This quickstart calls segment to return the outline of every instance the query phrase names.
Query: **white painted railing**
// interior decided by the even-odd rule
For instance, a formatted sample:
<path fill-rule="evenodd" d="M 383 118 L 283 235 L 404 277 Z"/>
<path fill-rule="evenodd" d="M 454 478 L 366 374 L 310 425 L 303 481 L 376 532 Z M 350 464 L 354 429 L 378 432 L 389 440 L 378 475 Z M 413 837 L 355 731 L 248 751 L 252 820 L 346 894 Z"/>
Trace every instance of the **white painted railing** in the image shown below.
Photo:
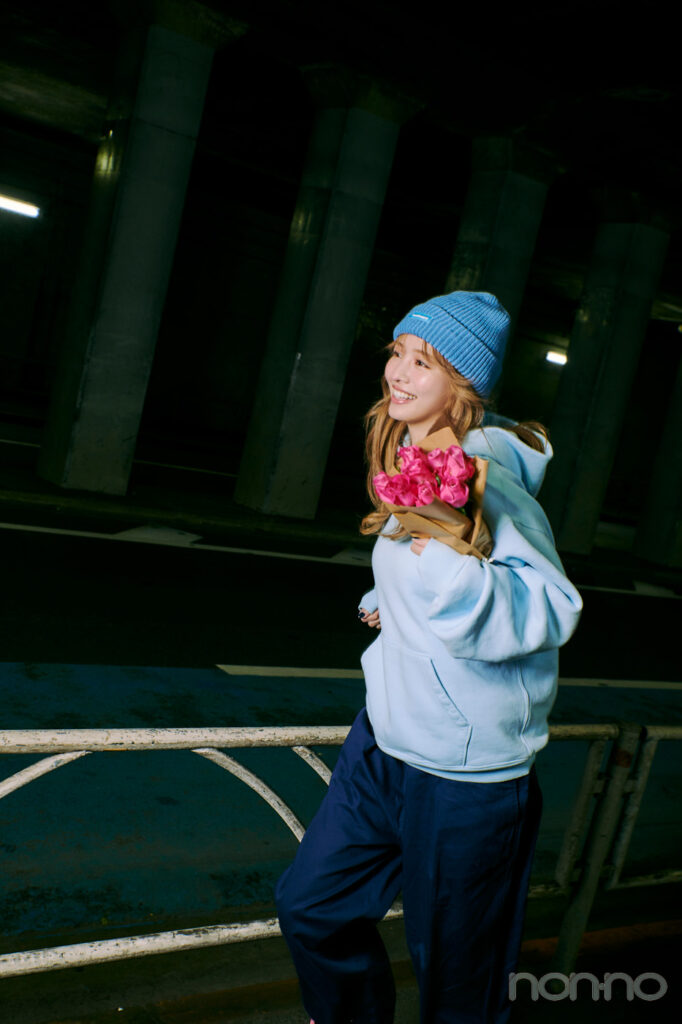
<path fill-rule="evenodd" d="M 621 882 L 620 875 L 658 742 L 667 739 L 682 740 L 682 727 L 652 727 L 645 729 L 637 725 L 589 724 L 551 726 L 550 741 L 582 740 L 589 743 L 582 779 L 557 862 L 554 884 L 531 887 L 530 897 L 573 892 L 560 934 L 558 970 L 566 971 L 572 966 L 609 850 L 615 851 L 606 885 L 611 888 L 682 880 L 682 871 L 671 871 Z M 231 773 L 260 795 L 300 841 L 305 829 L 291 809 L 266 782 L 219 748 L 289 747 L 328 783 L 332 772 L 309 746 L 341 745 L 350 727 L 314 727 L 232 728 L 14 730 L 0 731 L 0 754 L 45 754 L 41 760 L 0 782 L 0 798 L 76 759 L 98 752 L 142 750 L 190 750 Z M 12 953 L 0 957 L 0 977 L 6 977 L 270 937 L 280 933 L 276 918 L 249 922 L 184 929 Z M 597 814 L 597 827 L 591 830 L 591 838 L 586 845 L 584 839 L 592 813 Z M 609 740 L 613 744 L 606 772 L 602 774 L 601 767 Z M 400 916 L 403 910 L 397 902 L 386 917 Z M 582 865 L 578 880 L 574 876 L 579 857 Z M 625 799 L 625 813 L 619 817 Z M 634 763 L 635 775 L 629 778 Z"/>

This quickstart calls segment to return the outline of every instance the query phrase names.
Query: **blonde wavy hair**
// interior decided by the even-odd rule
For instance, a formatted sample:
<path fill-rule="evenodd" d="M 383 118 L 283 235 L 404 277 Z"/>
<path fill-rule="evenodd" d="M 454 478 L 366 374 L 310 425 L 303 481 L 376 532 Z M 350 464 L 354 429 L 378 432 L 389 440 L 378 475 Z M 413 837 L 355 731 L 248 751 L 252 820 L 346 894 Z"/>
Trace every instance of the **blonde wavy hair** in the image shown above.
<path fill-rule="evenodd" d="M 381 377 L 382 397 L 372 405 L 365 416 L 365 455 L 367 467 L 367 490 L 374 509 L 361 520 L 360 534 L 369 535 L 381 532 L 391 514 L 374 490 L 373 479 L 378 473 L 397 470 L 397 453 L 406 429 L 406 424 L 389 416 L 390 389 L 386 379 Z M 481 425 L 487 403 L 476 391 L 470 381 L 461 375 L 444 356 L 424 342 L 422 352 L 446 372 L 450 386 L 450 398 L 438 422 L 433 425 L 432 432 L 448 425 L 461 442 L 468 431 Z M 537 452 L 545 450 L 542 438 L 548 439 L 546 428 L 536 421 L 527 421 L 507 428 Z M 407 535 L 407 531 L 399 525 L 395 530 L 385 535 L 396 541 Z M 385 347 L 388 354 L 393 352 L 395 341 Z"/>

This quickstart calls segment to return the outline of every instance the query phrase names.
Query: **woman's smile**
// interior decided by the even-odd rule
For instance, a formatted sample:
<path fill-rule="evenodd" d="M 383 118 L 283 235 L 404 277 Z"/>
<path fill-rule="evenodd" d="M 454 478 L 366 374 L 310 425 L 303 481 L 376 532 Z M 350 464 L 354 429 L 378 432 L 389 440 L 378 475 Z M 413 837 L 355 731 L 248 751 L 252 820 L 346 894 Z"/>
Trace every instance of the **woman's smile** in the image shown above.
<path fill-rule="evenodd" d="M 391 400 L 399 404 L 402 404 L 415 398 L 417 396 L 401 391 L 395 387 L 391 387 Z"/>

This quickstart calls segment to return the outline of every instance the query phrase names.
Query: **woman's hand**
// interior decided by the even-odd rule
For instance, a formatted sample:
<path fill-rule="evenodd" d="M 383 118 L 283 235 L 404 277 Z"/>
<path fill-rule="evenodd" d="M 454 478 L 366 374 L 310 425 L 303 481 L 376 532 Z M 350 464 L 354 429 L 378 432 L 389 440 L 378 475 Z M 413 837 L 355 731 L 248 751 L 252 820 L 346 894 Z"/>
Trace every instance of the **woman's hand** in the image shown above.
<path fill-rule="evenodd" d="M 409 549 L 417 555 L 421 555 L 424 549 L 430 538 L 428 537 L 414 537 Z"/>
<path fill-rule="evenodd" d="M 363 608 L 360 608 L 359 613 L 359 617 L 362 622 L 373 628 L 381 629 L 379 611 L 370 612 Z"/>

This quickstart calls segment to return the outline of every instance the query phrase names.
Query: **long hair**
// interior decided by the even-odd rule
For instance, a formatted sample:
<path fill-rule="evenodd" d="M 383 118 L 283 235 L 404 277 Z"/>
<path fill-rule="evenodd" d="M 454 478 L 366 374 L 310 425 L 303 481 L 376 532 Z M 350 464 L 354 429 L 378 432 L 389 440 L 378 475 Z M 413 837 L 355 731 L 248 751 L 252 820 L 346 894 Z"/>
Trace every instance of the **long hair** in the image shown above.
<path fill-rule="evenodd" d="M 365 535 L 380 533 L 391 514 L 377 495 L 373 485 L 373 477 L 382 472 L 389 472 L 397 468 L 396 459 L 407 425 L 389 417 L 390 389 L 386 379 L 381 377 L 382 396 L 368 411 L 365 417 L 365 454 L 367 466 L 367 490 L 374 509 L 361 520 L 360 532 Z M 461 375 L 438 351 L 427 346 L 424 341 L 423 352 L 447 373 L 450 386 L 450 397 L 437 423 L 432 427 L 432 431 L 448 425 L 460 442 L 468 431 L 481 425 L 487 403 L 476 391 L 470 381 Z M 547 431 L 540 423 L 526 422 L 507 428 L 533 449 L 543 452 L 544 444 L 540 437 L 547 439 Z M 394 540 L 407 536 L 407 531 L 399 525 L 394 531 L 385 535 Z M 387 345 L 387 352 L 393 351 L 394 343 Z"/>

